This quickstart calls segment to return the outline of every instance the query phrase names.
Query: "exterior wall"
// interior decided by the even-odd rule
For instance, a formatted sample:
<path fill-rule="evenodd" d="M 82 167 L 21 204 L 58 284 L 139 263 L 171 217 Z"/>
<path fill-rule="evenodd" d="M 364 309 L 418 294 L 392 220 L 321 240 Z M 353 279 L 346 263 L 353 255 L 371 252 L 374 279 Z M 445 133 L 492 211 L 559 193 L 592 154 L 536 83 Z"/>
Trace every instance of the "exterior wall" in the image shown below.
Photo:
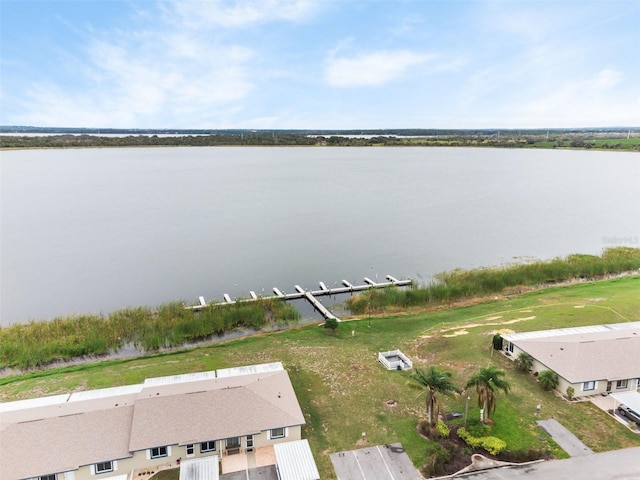
<path fill-rule="evenodd" d="M 143 450 L 134 452 L 132 457 L 125 459 L 117 460 L 117 470 L 110 472 L 96 474 L 92 474 L 92 465 L 84 466 L 77 470 L 75 476 L 75 480 L 106 480 L 110 477 L 126 474 L 138 469 L 145 468 L 151 468 L 169 463 L 177 467 L 177 461 L 180 457 L 185 458 L 184 453 L 184 448 L 174 445 L 170 446 L 169 456 L 156 459 L 148 459 L 148 450 Z"/>
<path fill-rule="evenodd" d="M 610 393 L 617 393 L 629 391 L 635 391 L 640 388 L 640 379 L 627 379 L 627 387 L 617 388 L 616 381 L 612 381 L 610 389 L 607 389 L 608 380 L 595 380 L 595 388 L 592 390 L 583 390 L 584 382 L 571 383 L 559 375 L 559 382 L 556 390 L 561 394 L 566 396 L 566 391 L 569 386 L 573 387 L 574 391 L 574 398 L 586 397 L 589 396 Z M 515 361 L 523 350 L 505 339 L 503 346 L 503 351 L 507 354 L 510 359 Z M 538 374 L 545 370 L 552 370 L 534 358 L 531 370 L 532 374 Z"/>
<path fill-rule="evenodd" d="M 563 395 L 566 396 L 566 391 L 569 386 L 573 387 L 574 391 L 573 397 L 575 398 L 579 396 L 580 393 L 585 393 L 580 391 L 580 385 L 572 384 L 564 378 L 560 376 L 558 378 L 558 385 L 556 390 Z"/>
<path fill-rule="evenodd" d="M 225 439 L 216 441 L 216 450 L 209 452 L 200 452 L 200 443 L 194 443 L 194 454 L 188 458 L 186 446 L 173 445 L 169 446 L 168 456 L 156 459 L 148 459 L 148 450 L 135 451 L 131 458 L 121 459 L 114 462 L 115 469 L 109 472 L 93 474 L 93 465 L 84 466 L 75 472 L 75 480 L 107 480 L 112 477 L 130 473 L 135 470 L 150 468 L 162 465 L 169 464 L 176 467 L 179 459 L 198 458 L 215 455 L 222 455 L 226 454 Z M 253 448 L 267 446 L 283 442 L 287 442 L 301 439 L 301 426 L 285 427 L 285 438 L 270 439 L 270 431 L 266 431 L 253 435 Z M 246 452 L 247 446 L 247 437 L 243 435 L 240 439 L 240 452 Z M 64 480 L 63 474 L 59 474 L 56 480 Z"/>

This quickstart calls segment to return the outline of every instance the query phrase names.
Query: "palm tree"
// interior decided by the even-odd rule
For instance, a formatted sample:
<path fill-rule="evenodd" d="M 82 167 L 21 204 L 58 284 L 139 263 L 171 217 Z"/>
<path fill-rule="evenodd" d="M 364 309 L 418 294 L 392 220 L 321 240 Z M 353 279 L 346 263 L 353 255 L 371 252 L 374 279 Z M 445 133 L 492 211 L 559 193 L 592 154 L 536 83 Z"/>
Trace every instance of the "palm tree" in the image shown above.
<path fill-rule="evenodd" d="M 505 372 L 494 366 L 489 366 L 480 369 L 480 371 L 474 374 L 467 383 L 466 388 L 475 387 L 478 395 L 478 406 L 486 412 L 486 417 L 485 421 L 489 419 L 490 414 L 495 411 L 496 405 L 496 390 L 502 390 L 507 394 L 511 388 L 509 384 L 504 378 Z"/>
<path fill-rule="evenodd" d="M 515 361 L 517 368 L 523 371 L 527 372 L 531 369 L 533 365 L 534 359 L 531 355 L 526 352 L 521 352 Z"/>
<path fill-rule="evenodd" d="M 538 380 L 540 384 L 544 390 L 552 390 L 558 386 L 559 380 L 558 375 L 554 372 L 550 370 L 544 370 L 538 374 Z"/>
<path fill-rule="evenodd" d="M 435 366 L 431 366 L 426 369 L 418 368 L 410 377 L 411 380 L 409 384 L 412 388 L 416 388 L 426 390 L 426 398 L 427 418 L 430 426 L 434 426 L 437 422 L 440 405 L 435 395 L 442 394 L 450 396 L 461 391 L 451 381 L 452 373 L 445 371 L 439 371 Z"/>

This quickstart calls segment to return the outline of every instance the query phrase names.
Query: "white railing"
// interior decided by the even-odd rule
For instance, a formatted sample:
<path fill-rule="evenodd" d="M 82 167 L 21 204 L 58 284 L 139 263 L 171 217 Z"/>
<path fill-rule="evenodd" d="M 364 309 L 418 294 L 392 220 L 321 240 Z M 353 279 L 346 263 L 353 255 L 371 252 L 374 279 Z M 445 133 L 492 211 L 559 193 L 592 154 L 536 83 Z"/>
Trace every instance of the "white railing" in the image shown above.
<path fill-rule="evenodd" d="M 384 365 L 387 369 L 392 370 L 403 370 L 412 368 L 412 361 L 405 355 L 399 350 L 391 350 L 393 351 L 381 352 L 378 353 L 378 361 Z M 390 360 L 388 359 L 393 357 L 398 357 L 398 359 Z"/>

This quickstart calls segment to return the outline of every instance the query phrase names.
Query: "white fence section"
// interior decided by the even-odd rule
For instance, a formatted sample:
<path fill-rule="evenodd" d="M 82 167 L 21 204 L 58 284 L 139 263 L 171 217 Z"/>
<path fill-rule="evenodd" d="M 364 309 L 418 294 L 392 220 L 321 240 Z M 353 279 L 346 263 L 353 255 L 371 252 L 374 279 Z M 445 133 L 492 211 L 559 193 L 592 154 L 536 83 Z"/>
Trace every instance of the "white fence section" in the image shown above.
<path fill-rule="evenodd" d="M 388 370 L 404 370 L 411 369 L 413 365 L 411 360 L 399 350 L 394 350 L 390 351 L 384 352 L 379 352 L 378 357 L 378 361 L 385 366 Z"/>

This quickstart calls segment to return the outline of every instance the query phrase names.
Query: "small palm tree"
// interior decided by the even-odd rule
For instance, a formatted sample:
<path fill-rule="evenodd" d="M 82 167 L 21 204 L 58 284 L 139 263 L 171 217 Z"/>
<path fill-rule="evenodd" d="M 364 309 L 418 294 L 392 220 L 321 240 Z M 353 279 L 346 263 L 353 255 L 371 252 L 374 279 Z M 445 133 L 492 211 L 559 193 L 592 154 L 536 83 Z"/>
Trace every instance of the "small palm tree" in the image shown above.
<path fill-rule="evenodd" d="M 413 388 L 422 389 L 426 391 L 426 398 L 427 418 L 430 426 L 434 426 L 437 422 L 439 413 L 440 406 L 436 394 L 442 394 L 450 396 L 461 391 L 451 381 L 452 373 L 445 371 L 439 371 L 435 366 L 431 366 L 426 369 L 419 368 L 411 375 L 409 385 Z"/>
<path fill-rule="evenodd" d="M 510 389 L 510 384 L 503 378 L 506 373 L 494 366 L 490 366 L 479 369 L 481 370 L 474 374 L 467 383 L 466 388 L 475 387 L 478 395 L 478 406 L 486 412 L 486 422 L 491 413 L 495 411 L 496 405 L 496 394 L 497 390 L 502 390 L 507 394 Z"/>
<path fill-rule="evenodd" d="M 550 370 L 544 370 L 538 375 L 538 379 L 540 384 L 544 390 L 552 390 L 558 386 L 559 380 L 558 375 L 554 372 Z"/>
<path fill-rule="evenodd" d="M 531 355 L 526 352 L 521 352 L 515 361 L 517 368 L 523 371 L 528 372 L 532 368 L 534 359 Z"/>

